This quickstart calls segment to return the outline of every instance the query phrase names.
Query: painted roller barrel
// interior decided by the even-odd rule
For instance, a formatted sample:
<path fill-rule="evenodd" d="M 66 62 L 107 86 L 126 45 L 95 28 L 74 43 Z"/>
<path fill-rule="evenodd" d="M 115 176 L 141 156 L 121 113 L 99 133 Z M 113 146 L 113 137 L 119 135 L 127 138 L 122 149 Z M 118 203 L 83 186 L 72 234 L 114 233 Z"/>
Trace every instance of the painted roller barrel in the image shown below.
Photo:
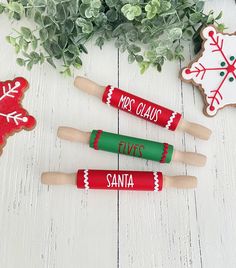
<path fill-rule="evenodd" d="M 178 113 L 166 108 L 134 95 L 117 88 L 115 88 L 109 85 L 105 89 L 102 99 L 102 101 L 110 106 L 112 106 L 141 118 L 160 126 L 164 127 L 170 130 L 174 131 L 177 127 L 182 115 Z"/>
<path fill-rule="evenodd" d="M 110 152 L 122 154 L 145 159 L 150 160 L 157 161 L 163 163 L 170 163 L 172 158 L 173 152 L 173 146 L 166 143 L 161 143 L 148 140 L 141 139 L 127 136 L 115 134 L 99 130 L 93 130 L 90 137 L 90 147 L 98 150 L 102 150 Z"/>
<path fill-rule="evenodd" d="M 161 191 L 163 186 L 163 176 L 161 172 L 155 172 L 133 171 L 128 171 L 106 170 L 94 170 L 82 169 L 77 171 L 77 187 L 81 189 L 97 189 L 116 190 L 120 190 L 143 191 Z"/>

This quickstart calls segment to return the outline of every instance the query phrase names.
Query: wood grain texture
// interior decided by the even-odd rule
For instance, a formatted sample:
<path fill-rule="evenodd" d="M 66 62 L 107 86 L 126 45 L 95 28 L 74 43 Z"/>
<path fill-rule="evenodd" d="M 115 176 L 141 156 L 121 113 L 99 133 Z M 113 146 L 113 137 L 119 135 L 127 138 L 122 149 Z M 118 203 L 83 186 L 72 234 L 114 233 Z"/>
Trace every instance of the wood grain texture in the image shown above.
<path fill-rule="evenodd" d="M 232 268 L 236 267 L 236 251 L 235 247 L 236 235 L 236 192 L 235 137 L 235 108 L 227 108 L 220 112 L 215 118 L 209 119 L 202 114 L 203 102 L 198 90 L 178 79 L 179 70 L 189 62 L 192 57 L 192 47 L 186 47 L 186 62 L 166 64 L 161 74 L 151 69 L 141 77 L 137 66 L 127 64 L 126 56 L 117 52 L 111 44 L 106 45 L 102 52 L 91 43 L 89 47 L 89 54 L 84 57 L 84 67 L 74 75 L 85 75 L 101 84 L 111 83 L 136 94 L 182 112 L 187 120 L 204 124 L 213 129 L 213 135 L 209 142 L 201 141 L 181 132 L 173 133 L 165 130 L 104 105 L 96 98 L 74 89 L 73 78 L 64 78 L 49 66 L 35 67 L 31 73 L 16 65 L 14 50 L 3 40 L 11 31 L 12 24 L 2 15 L 0 21 L 0 46 L 1 80 L 11 79 L 17 76 L 23 76 L 29 80 L 31 86 L 23 102 L 28 111 L 37 118 L 37 128 L 31 132 L 22 132 L 9 139 L 0 160 L 0 267 L 9 268 L 21 267 L 28 268 L 78 268 L 101 268 L 180 268 L 184 267 L 205 268 Z M 129 192 L 79 191 L 71 186 L 59 187 L 47 187 L 40 184 L 40 172 L 50 171 L 74 172 L 77 168 L 87 168 L 114 169 L 160 170 L 169 175 L 196 175 L 199 179 L 198 187 L 195 191 L 173 190 L 165 190 L 161 193 Z M 99 129 L 156 140 L 165 141 L 175 145 L 177 149 L 205 153 L 208 157 L 207 167 L 202 168 L 192 167 L 177 163 L 170 165 L 161 164 L 95 151 L 82 144 L 76 144 L 56 139 L 56 132 L 59 125 L 65 125 L 86 130 Z M 206 9 L 224 10 L 224 22 L 232 33 L 236 28 L 236 6 L 234 0 L 208 0 Z"/>

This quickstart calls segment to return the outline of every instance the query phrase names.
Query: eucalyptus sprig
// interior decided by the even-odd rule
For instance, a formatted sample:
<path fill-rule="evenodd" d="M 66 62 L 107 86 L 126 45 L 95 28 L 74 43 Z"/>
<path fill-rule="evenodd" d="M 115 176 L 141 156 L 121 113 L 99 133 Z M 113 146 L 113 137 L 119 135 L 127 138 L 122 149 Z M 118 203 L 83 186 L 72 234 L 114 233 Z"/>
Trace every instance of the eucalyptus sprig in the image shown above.
<path fill-rule="evenodd" d="M 224 25 L 217 22 L 223 14 L 221 13 L 215 17 L 213 10 L 206 14 L 203 12 L 204 5 L 204 1 L 196 0 L 107 0 L 103 1 L 97 0 L 10 0 L 6 3 L 0 3 L 0 13 L 7 13 L 10 19 L 19 20 L 24 17 L 28 18 L 33 21 L 31 29 L 27 27 L 22 27 L 12 35 L 7 37 L 7 41 L 15 47 L 16 53 L 21 53 L 21 57 L 17 58 L 17 63 L 22 66 L 26 66 L 30 70 L 34 64 L 41 64 L 46 61 L 56 68 L 55 60 L 62 60 L 62 65 L 60 68 L 61 72 L 67 75 L 71 75 L 72 67 L 79 68 L 82 66 L 81 53 L 87 53 L 86 44 L 90 39 L 94 40 L 96 45 L 101 48 L 106 41 L 114 39 L 115 48 L 119 48 L 120 52 L 127 52 L 129 63 L 138 62 L 142 73 L 150 66 L 155 67 L 160 72 L 163 65 L 166 60 L 183 59 L 183 46 L 182 41 L 187 40 L 193 40 L 195 47 L 195 53 L 199 50 L 201 42 L 200 33 L 201 28 L 209 24 L 216 24 L 220 30 L 224 30 Z"/>

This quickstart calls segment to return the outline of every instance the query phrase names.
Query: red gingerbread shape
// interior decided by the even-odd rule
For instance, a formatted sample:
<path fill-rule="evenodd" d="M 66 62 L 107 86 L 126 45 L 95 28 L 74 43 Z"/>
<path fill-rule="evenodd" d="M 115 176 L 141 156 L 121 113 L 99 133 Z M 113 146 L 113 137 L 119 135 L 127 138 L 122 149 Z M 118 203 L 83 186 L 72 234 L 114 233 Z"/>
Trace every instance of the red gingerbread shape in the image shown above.
<path fill-rule="evenodd" d="M 29 87 L 28 81 L 23 78 L 19 77 L 11 81 L 0 82 L 0 154 L 2 153 L 2 149 L 6 142 L 7 137 L 12 135 L 17 132 L 23 129 L 28 130 L 33 129 L 36 123 L 35 117 L 30 116 L 26 110 L 22 108 L 21 103 L 24 93 Z"/>

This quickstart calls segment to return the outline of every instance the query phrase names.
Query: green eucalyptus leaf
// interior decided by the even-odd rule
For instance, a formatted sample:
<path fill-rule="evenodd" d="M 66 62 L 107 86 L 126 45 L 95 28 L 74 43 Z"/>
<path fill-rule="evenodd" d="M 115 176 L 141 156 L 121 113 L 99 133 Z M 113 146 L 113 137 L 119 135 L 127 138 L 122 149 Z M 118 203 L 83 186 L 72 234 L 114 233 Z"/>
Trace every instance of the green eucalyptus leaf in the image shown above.
<path fill-rule="evenodd" d="M 135 60 L 139 63 L 141 63 L 143 60 L 143 56 L 141 55 L 135 55 Z"/>
<path fill-rule="evenodd" d="M 47 58 L 47 62 L 52 66 L 55 68 L 56 68 L 56 66 L 52 58 Z"/>
<path fill-rule="evenodd" d="M 217 29 L 219 30 L 217 31 L 223 32 L 225 28 L 225 25 L 223 24 L 218 24 Z"/>
<path fill-rule="evenodd" d="M 134 20 L 134 18 L 141 15 L 142 11 L 140 6 L 136 5 L 127 4 L 125 5 L 121 8 L 121 11 L 128 20 Z"/>
<path fill-rule="evenodd" d="M 142 75 L 149 67 L 150 66 L 150 62 L 144 61 L 140 63 L 139 62 L 140 72 Z"/>
<path fill-rule="evenodd" d="M 194 24 L 195 24 L 201 21 L 202 17 L 201 13 L 197 13 L 199 12 L 195 13 L 194 13 L 190 15 L 190 21 Z"/>
<path fill-rule="evenodd" d="M 5 9 L 4 5 L 0 3 L 0 14 L 2 14 L 3 13 Z"/>
<path fill-rule="evenodd" d="M 56 42 L 52 42 L 50 47 L 51 49 L 52 52 L 53 50 L 53 54 L 56 59 L 60 59 L 62 56 L 62 50 Z"/>
<path fill-rule="evenodd" d="M 174 41 L 175 40 L 177 40 L 181 38 L 182 36 L 182 29 L 180 28 L 174 28 L 167 31 L 167 32 L 169 36 L 170 39 Z"/>
<path fill-rule="evenodd" d="M 118 18 L 118 14 L 116 10 L 114 9 L 110 9 L 109 12 L 108 10 L 106 14 L 108 21 L 113 22 L 117 20 Z"/>
<path fill-rule="evenodd" d="M 26 27 L 21 27 L 21 32 L 24 38 L 29 39 L 31 38 L 32 34 L 30 29 Z"/>
<path fill-rule="evenodd" d="M 139 46 L 132 44 L 128 46 L 128 51 L 129 49 L 132 53 L 136 53 L 135 54 L 140 52 L 141 50 L 141 48 Z"/>
<path fill-rule="evenodd" d="M 132 42 L 133 42 L 137 41 L 138 37 L 138 31 L 134 29 L 135 30 L 128 31 L 126 34 L 127 39 Z"/>
<path fill-rule="evenodd" d="M 147 13 L 147 19 L 151 19 L 155 17 L 158 11 L 158 10 L 157 6 L 151 5 L 152 4 L 148 4 L 145 6 L 145 10 Z"/>
<path fill-rule="evenodd" d="M 43 24 L 45 27 L 49 26 L 53 23 L 52 19 L 48 16 L 44 16 L 43 19 Z"/>
<path fill-rule="evenodd" d="M 19 45 L 22 50 L 27 51 L 29 44 L 23 37 L 24 36 L 20 37 L 18 45 Z"/>
<path fill-rule="evenodd" d="M 134 62 L 135 60 L 135 56 L 133 54 L 129 54 L 128 59 L 128 61 L 130 64 Z"/>
<path fill-rule="evenodd" d="M 67 19 L 65 22 L 65 29 L 68 34 L 72 33 L 73 30 L 75 25 L 74 23 L 71 19 Z"/>
<path fill-rule="evenodd" d="M 32 59 L 31 62 L 30 60 L 27 64 L 27 69 L 29 72 L 32 68 L 34 63 Z"/>
<path fill-rule="evenodd" d="M 21 48 L 20 47 L 18 44 L 15 44 L 15 51 L 17 55 L 19 53 Z"/>
<path fill-rule="evenodd" d="M 84 53 L 87 54 L 88 54 L 88 51 L 84 45 L 80 44 L 79 46 L 79 50 Z"/>
<path fill-rule="evenodd" d="M 222 10 L 215 19 L 216 20 L 220 20 L 222 18 L 223 14 Z"/>
<path fill-rule="evenodd" d="M 102 49 L 103 44 L 104 46 L 104 41 L 105 41 L 103 37 L 98 37 L 96 40 L 95 44 L 101 49 Z"/>
<path fill-rule="evenodd" d="M 108 6 L 111 8 L 116 6 L 117 2 L 120 2 L 116 0 L 105 0 L 105 2 L 107 5 Z"/>
<path fill-rule="evenodd" d="M 223 13 L 215 14 L 212 10 L 205 14 L 203 9 L 205 1 L 201 0 L 106 0 L 29 0 L 10 0 L 0 4 L 0 13 L 6 13 L 10 19 L 19 20 L 23 17 L 36 24 L 33 30 L 24 25 L 20 30 L 16 29 L 15 33 L 5 39 L 13 46 L 17 53 L 21 53 L 25 59 L 18 57 L 17 62 L 21 65 L 31 69 L 34 64 L 41 64 L 46 61 L 55 67 L 54 60 L 58 60 L 63 74 L 71 75 L 72 67 L 77 68 L 82 66 L 80 53 L 88 53 L 85 46 L 90 39 L 94 38 L 96 45 L 102 48 L 104 44 L 113 38 L 115 47 L 122 53 L 126 52 L 130 63 L 136 61 L 139 65 L 142 73 L 152 65 L 157 71 L 161 71 L 163 65 L 166 60 L 183 60 L 183 48 L 182 41 L 193 40 L 195 52 L 200 49 L 202 42 L 200 32 L 207 24 L 214 24 L 222 32 L 225 28 L 224 24 L 219 22 Z"/>
<path fill-rule="evenodd" d="M 65 34 L 61 34 L 58 40 L 58 44 L 61 49 L 64 50 L 66 47 L 68 43 L 68 36 Z"/>
<path fill-rule="evenodd" d="M 203 11 L 204 5 L 205 4 L 204 1 L 200 1 L 196 3 L 196 11 L 199 12 Z"/>
<path fill-rule="evenodd" d="M 31 42 L 32 49 L 35 50 L 36 49 L 38 45 L 38 41 L 36 37 L 34 35 Z"/>
<path fill-rule="evenodd" d="M 47 32 L 46 28 L 43 28 L 39 30 L 39 36 L 42 43 L 46 41 L 48 38 L 48 30 Z"/>
<path fill-rule="evenodd" d="M 91 7 L 95 9 L 99 9 L 101 6 L 101 1 L 99 0 L 93 0 L 89 1 Z"/>
<path fill-rule="evenodd" d="M 59 21 L 64 22 L 67 16 L 65 8 L 63 5 L 57 5 L 56 8 L 56 16 Z"/>
<path fill-rule="evenodd" d="M 23 15 L 24 13 L 24 8 L 22 4 L 17 2 L 11 2 L 7 5 L 7 9 L 8 9 L 13 12 L 18 13 L 16 14 Z"/>
<path fill-rule="evenodd" d="M 73 66 L 78 69 L 82 66 L 82 59 L 81 61 L 80 57 L 76 57 L 74 61 Z"/>
<path fill-rule="evenodd" d="M 34 17 L 34 19 L 35 23 L 41 26 L 43 25 L 43 21 L 41 13 L 42 12 L 36 11 Z"/>
<path fill-rule="evenodd" d="M 161 12 L 165 12 L 169 10 L 171 7 L 171 3 L 167 1 L 162 1 L 161 3 L 160 10 Z"/>
<path fill-rule="evenodd" d="M 25 63 L 24 59 L 20 58 L 16 58 L 18 59 L 16 61 L 19 66 L 24 66 L 25 64 Z"/>
<path fill-rule="evenodd" d="M 85 12 L 90 6 L 87 4 L 82 3 L 79 7 L 79 11 L 81 16 L 84 17 L 85 17 Z"/>
<path fill-rule="evenodd" d="M 80 27 L 82 28 L 82 32 L 87 34 L 92 32 L 93 30 L 93 23 L 92 25 L 91 21 L 81 18 L 79 18 L 76 20 L 76 24 Z"/>

